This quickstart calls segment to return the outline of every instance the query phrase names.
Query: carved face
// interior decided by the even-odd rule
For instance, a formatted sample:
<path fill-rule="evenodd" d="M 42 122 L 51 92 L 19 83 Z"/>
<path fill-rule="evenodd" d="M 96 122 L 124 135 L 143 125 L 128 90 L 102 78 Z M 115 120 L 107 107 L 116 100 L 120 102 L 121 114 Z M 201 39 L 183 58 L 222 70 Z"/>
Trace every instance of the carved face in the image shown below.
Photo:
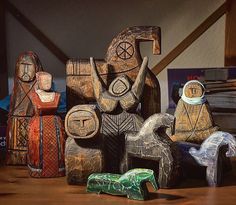
<path fill-rule="evenodd" d="M 128 76 L 122 75 L 124 76 L 120 76 L 116 78 L 115 78 L 109 86 L 109 92 L 115 96 L 121 96 L 127 93 L 131 88 L 131 86 L 127 77 Z"/>
<path fill-rule="evenodd" d="M 189 83 L 186 87 L 184 91 L 185 92 L 185 96 L 189 98 L 200 97 L 204 94 L 204 89 L 201 84 L 200 84 L 196 82 L 191 82 L 193 83 Z"/>
<path fill-rule="evenodd" d="M 90 105 L 78 105 L 71 109 L 68 113 L 66 117 L 66 131 L 69 136 L 75 138 L 90 138 L 96 135 L 97 134 L 100 127 L 100 122 L 98 118 L 97 113 L 95 110 L 91 109 Z M 96 109 L 94 105 L 92 108 Z"/>
<path fill-rule="evenodd" d="M 35 75 L 37 76 L 38 85 L 40 90 L 49 91 L 51 89 L 52 85 L 52 75 L 46 72 L 39 72 Z"/>
<path fill-rule="evenodd" d="M 24 82 L 29 82 L 34 80 L 35 79 L 36 69 L 34 64 L 31 58 L 32 57 L 26 56 L 19 62 L 19 67 L 17 75 L 20 80 Z"/>

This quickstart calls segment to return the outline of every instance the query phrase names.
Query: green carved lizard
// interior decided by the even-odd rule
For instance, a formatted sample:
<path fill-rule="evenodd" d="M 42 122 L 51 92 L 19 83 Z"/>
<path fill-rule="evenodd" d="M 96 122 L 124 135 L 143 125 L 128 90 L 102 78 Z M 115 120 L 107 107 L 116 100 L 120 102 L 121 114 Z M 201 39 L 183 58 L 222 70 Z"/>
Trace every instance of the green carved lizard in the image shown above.
<path fill-rule="evenodd" d="M 122 175 L 118 174 L 104 173 L 95 173 L 90 175 L 88 179 L 87 186 L 87 192 L 101 193 L 105 193 L 115 195 L 127 195 L 128 199 L 139 200 L 144 200 L 148 198 L 148 190 L 146 186 L 146 182 L 150 182 L 156 191 L 159 187 L 156 181 L 156 178 L 153 170 L 137 168 L 138 169 L 133 169 L 129 171 Z"/>

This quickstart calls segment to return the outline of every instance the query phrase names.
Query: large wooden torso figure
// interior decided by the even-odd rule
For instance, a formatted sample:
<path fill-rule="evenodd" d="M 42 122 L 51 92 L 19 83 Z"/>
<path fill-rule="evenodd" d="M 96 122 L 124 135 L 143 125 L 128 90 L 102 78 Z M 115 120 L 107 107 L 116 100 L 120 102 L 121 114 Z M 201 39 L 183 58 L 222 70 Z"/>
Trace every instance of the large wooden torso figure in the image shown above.
<path fill-rule="evenodd" d="M 160 28 L 155 26 L 134 26 L 126 29 L 119 34 L 112 41 L 108 48 L 105 60 L 96 60 L 96 64 L 98 72 L 107 87 L 112 81 L 119 76 L 126 75 L 133 84 L 139 72 L 142 61 L 139 46 L 140 41 L 153 41 L 153 54 L 160 54 Z M 76 59 L 74 60 L 69 60 L 66 67 L 67 77 L 67 99 L 68 109 L 78 104 L 85 104 L 97 101 L 94 96 L 91 75 L 91 70 L 89 60 Z M 147 68 L 147 76 L 144 82 L 144 94 L 141 100 L 141 112 L 143 117 L 146 118 L 155 113 L 160 112 L 160 88 L 159 83 L 155 75 Z"/>
<path fill-rule="evenodd" d="M 198 81 L 190 81 L 183 87 L 183 94 L 177 105 L 175 113 L 176 120 L 175 125 L 175 134 L 171 138 L 175 141 L 184 141 L 196 143 L 200 144 L 214 132 L 218 130 L 218 127 L 214 124 L 211 112 L 208 103 L 205 98 L 204 93 L 204 88 L 202 84 Z"/>
<path fill-rule="evenodd" d="M 105 167 L 107 172 L 119 172 L 119 168 L 122 157 L 124 142 L 125 132 L 130 131 L 137 131 L 140 129 L 143 122 L 143 118 L 137 113 L 137 107 L 141 100 L 144 88 L 145 80 L 147 72 L 147 65 L 148 61 L 147 57 L 144 57 L 143 62 L 134 83 L 133 82 L 132 86 L 129 79 L 127 75 L 119 76 L 112 81 L 108 89 L 104 86 L 104 82 L 102 80 L 99 75 L 95 63 L 91 57 L 91 71 L 93 82 L 94 95 L 96 99 L 98 105 L 102 113 L 102 122 L 101 133 L 103 137 L 104 147 L 105 163 Z"/>
<path fill-rule="evenodd" d="M 36 81 L 35 76 L 36 72 L 42 70 L 41 64 L 36 54 L 32 52 L 25 52 L 19 56 L 16 65 L 14 84 L 13 90 L 11 96 L 9 116 L 8 120 L 7 143 L 7 164 L 16 165 L 25 165 L 26 163 L 27 148 L 28 138 L 28 125 L 29 121 L 33 115 L 33 108 L 31 100 L 30 95 L 34 88 Z"/>
<path fill-rule="evenodd" d="M 49 90 L 51 87 L 51 75 L 45 72 L 39 72 L 37 74 L 39 89 L 35 92 L 31 94 L 31 98 L 34 105 L 35 111 L 34 117 L 30 120 L 29 127 L 28 158 L 28 162 L 29 172 L 32 177 L 55 177 L 64 176 L 65 174 L 64 152 L 65 146 L 65 135 L 63 125 L 60 117 L 55 115 L 59 102 L 60 94 L 52 92 L 46 92 L 43 90 Z"/>

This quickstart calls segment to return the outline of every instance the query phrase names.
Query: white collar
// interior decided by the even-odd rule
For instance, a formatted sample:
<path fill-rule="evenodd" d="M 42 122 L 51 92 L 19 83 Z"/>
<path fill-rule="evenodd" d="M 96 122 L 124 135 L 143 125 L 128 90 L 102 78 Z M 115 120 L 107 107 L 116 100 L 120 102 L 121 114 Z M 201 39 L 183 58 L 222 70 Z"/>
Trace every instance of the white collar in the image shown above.
<path fill-rule="evenodd" d="M 42 102 L 53 102 L 55 98 L 55 92 L 47 92 L 43 90 L 38 89 L 37 91 L 36 89 L 36 93 L 37 93 L 39 97 Z"/>

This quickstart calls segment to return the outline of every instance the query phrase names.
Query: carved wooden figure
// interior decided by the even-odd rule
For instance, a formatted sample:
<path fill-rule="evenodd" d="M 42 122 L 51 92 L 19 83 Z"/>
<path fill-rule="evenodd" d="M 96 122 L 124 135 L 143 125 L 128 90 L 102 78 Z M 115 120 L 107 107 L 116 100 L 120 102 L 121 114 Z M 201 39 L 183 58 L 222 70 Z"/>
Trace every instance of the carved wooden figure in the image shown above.
<path fill-rule="evenodd" d="M 66 141 L 65 156 L 66 168 L 67 182 L 70 184 L 79 184 L 86 183 L 87 179 L 89 175 L 95 172 L 103 172 L 104 160 L 102 149 L 102 145 L 100 137 L 101 115 L 98 109 L 95 105 L 76 105 L 67 113 L 65 121 L 65 126 L 67 135 L 69 136 Z"/>
<path fill-rule="evenodd" d="M 125 142 L 125 152 L 123 161 L 121 165 L 121 171 L 124 172 L 133 167 L 133 161 L 136 157 L 144 160 L 142 164 L 143 168 L 146 165 L 145 160 L 149 160 L 156 161 L 156 167 L 159 167 L 159 174 L 158 181 L 161 188 L 165 188 L 174 186 L 179 181 L 181 174 L 181 169 L 180 164 L 181 154 L 176 143 L 173 143 L 166 133 L 166 128 L 172 127 L 174 120 L 174 116 L 167 114 L 154 114 L 145 121 L 142 127 L 139 132 L 127 132 Z"/>
<path fill-rule="evenodd" d="M 138 200 L 144 200 L 148 199 L 148 190 L 146 186 L 146 182 L 152 183 L 151 184 L 155 190 L 156 191 L 157 191 L 159 187 L 153 170 L 147 169 L 137 169 L 129 170 L 129 171 L 122 175 L 118 174 L 104 173 L 95 173 L 89 176 L 87 184 L 87 192 L 98 193 L 96 194 L 105 193 L 113 195 L 121 195 L 119 196 L 126 195 L 128 199 Z"/>
<path fill-rule="evenodd" d="M 43 72 L 36 73 L 37 81 L 37 87 L 35 92 L 31 94 L 31 100 L 34 105 L 35 113 L 34 117 L 30 120 L 29 125 L 29 131 L 28 154 L 28 165 L 30 176 L 35 177 L 55 177 L 64 176 L 65 174 L 64 150 L 65 148 L 65 136 L 64 129 L 62 121 L 59 116 L 55 115 L 59 104 L 60 94 L 50 91 L 52 83 L 52 77 L 49 73 Z"/>
<path fill-rule="evenodd" d="M 126 85 L 126 81 L 123 77 L 124 74 L 130 79 L 132 83 L 136 80 L 138 74 L 141 66 L 142 60 L 139 47 L 139 43 L 142 41 L 153 41 L 153 54 L 160 54 L 160 28 L 155 26 L 134 26 L 126 29 L 119 34 L 111 43 L 108 48 L 105 60 L 96 60 L 97 72 L 104 82 L 107 88 L 108 87 L 115 78 L 120 82 L 117 86 L 123 86 L 122 90 Z M 67 90 L 68 108 L 78 104 L 84 104 L 96 101 L 93 91 L 90 65 L 89 60 L 82 60 L 69 60 L 66 67 L 67 77 Z M 143 117 L 146 118 L 155 113 L 160 112 L 160 88 L 159 83 L 155 75 L 147 68 L 147 76 L 144 85 L 144 95 L 141 101 L 141 112 Z M 120 79 L 116 78 L 120 76 Z M 132 100 L 132 96 L 130 96 Z"/>
<path fill-rule="evenodd" d="M 206 167 L 208 166 L 203 166 L 188 152 L 192 149 L 195 148 L 196 150 L 200 150 L 201 146 L 201 145 L 193 143 L 186 142 L 182 142 L 178 141 L 180 142 L 176 142 L 181 152 L 182 157 L 181 160 L 182 175 L 186 178 L 206 179 L 207 178 Z M 219 145 L 210 148 L 215 150 L 213 151 L 211 150 L 210 152 L 214 153 L 213 152 L 217 153 L 218 159 L 217 159 L 221 165 L 220 166 L 218 165 L 213 168 L 218 170 L 214 170 L 213 172 L 218 173 L 217 180 L 217 185 L 213 185 L 216 186 L 220 185 L 221 181 L 221 175 L 233 169 L 231 163 L 230 158 L 226 157 L 226 153 L 228 149 L 227 145 L 223 145 L 223 146 L 219 144 Z M 208 160 L 210 160 L 210 156 L 208 156 Z M 214 167 L 209 167 L 210 169 Z M 205 150 L 209 153 L 209 151 Z"/>
<path fill-rule="evenodd" d="M 131 86 L 129 79 L 126 75 L 119 76 L 113 80 L 107 90 L 102 80 L 99 75 L 95 64 L 92 58 L 90 59 L 92 80 L 94 90 L 94 94 L 98 104 L 102 112 L 102 125 L 101 132 L 103 136 L 104 146 L 104 150 L 106 165 L 106 172 L 118 172 L 121 159 L 122 155 L 122 150 L 124 143 L 124 136 L 125 132 L 130 130 L 137 131 L 140 129 L 143 121 L 142 117 L 135 113 L 137 107 L 141 99 L 144 87 L 144 84 L 147 72 L 146 66 L 148 61 L 147 57 L 145 57 L 142 64 L 136 79 L 133 85 Z"/>
<path fill-rule="evenodd" d="M 140 69 L 135 81 L 131 87 L 129 79 L 126 75 L 119 76 L 112 81 L 107 91 L 105 87 L 103 82 L 100 78 L 95 65 L 93 58 L 90 58 L 92 80 L 94 92 L 95 97 L 98 104 L 102 111 L 106 113 L 111 113 L 117 110 L 117 107 L 120 106 L 122 110 L 130 111 L 136 109 L 141 99 L 143 93 L 145 81 L 147 73 L 147 68 L 148 58 L 144 56 L 143 62 Z"/>
<path fill-rule="evenodd" d="M 227 152 L 225 153 L 226 157 L 235 157 L 236 155 L 236 140 L 231 134 L 224 132 L 216 131 L 218 132 L 215 132 L 206 139 L 202 144 L 199 150 L 198 150 L 194 147 L 190 148 L 189 152 L 195 159 L 199 165 L 207 167 L 206 170 L 206 176 L 209 186 L 218 186 L 221 184 L 224 165 L 224 156 L 223 158 L 220 152 L 221 152 L 221 147 L 222 149 L 225 145 L 226 147 Z"/>
<path fill-rule="evenodd" d="M 176 120 L 175 125 L 175 134 L 170 138 L 174 141 L 184 141 L 196 143 L 200 144 L 202 142 L 214 132 L 218 130 L 218 126 L 215 126 L 209 106 L 208 102 L 207 102 L 204 94 L 206 89 L 204 87 L 199 81 L 193 80 L 186 83 L 183 89 L 183 93 L 177 105 L 175 113 Z"/>
<path fill-rule="evenodd" d="M 35 76 L 37 72 L 42 70 L 42 66 L 37 55 L 33 51 L 28 51 L 23 53 L 19 56 L 17 60 L 16 65 L 13 90 L 11 96 L 9 116 L 8 120 L 7 137 L 7 159 L 6 163 L 12 165 L 24 165 L 26 164 L 28 140 L 28 125 L 29 121 L 33 115 L 33 106 L 30 98 L 30 94 L 34 91 L 34 87 L 36 82 Z"/>

